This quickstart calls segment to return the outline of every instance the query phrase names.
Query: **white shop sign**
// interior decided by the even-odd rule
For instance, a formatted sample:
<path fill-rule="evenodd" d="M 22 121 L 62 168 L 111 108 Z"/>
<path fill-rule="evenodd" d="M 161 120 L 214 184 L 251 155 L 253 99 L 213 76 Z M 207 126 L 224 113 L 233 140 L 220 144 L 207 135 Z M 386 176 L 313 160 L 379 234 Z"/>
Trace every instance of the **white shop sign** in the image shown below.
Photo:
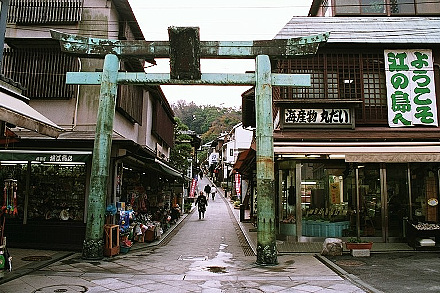
<path fill-rule="evenodd" d="M 287 124 L 304 124 L 302 125 L 322 124 L 351 125 L 352 122 L 350 109 L 346 108 L 316 108 L 312 109 L 298 108 L 288 108 L 284 110 L 284 123 Z"/>
<path fill-rule="evenodd" d="M 432 54 L 432 50 L 414 50 L 405 49 L 401 50 L 384 50 L 387 92 L 388 122 L 390 127 L 402 127 L 418 125 L 434 126 L 438 126 L 434 76 Z"/>

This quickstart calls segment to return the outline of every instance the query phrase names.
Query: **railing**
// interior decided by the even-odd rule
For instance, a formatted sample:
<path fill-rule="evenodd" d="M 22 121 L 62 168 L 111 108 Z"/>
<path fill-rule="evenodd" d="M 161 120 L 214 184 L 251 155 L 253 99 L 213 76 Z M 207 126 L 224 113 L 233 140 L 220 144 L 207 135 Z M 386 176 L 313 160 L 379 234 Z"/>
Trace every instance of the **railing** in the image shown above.
<path fill-rule="evenodd" d="M 83 6 L 83 0 L 11 0 L 8 15 L 8 22 L 20 24 L 33 24 L 56 23 L 69 23 L 81 21 L 81 14 Z"/>

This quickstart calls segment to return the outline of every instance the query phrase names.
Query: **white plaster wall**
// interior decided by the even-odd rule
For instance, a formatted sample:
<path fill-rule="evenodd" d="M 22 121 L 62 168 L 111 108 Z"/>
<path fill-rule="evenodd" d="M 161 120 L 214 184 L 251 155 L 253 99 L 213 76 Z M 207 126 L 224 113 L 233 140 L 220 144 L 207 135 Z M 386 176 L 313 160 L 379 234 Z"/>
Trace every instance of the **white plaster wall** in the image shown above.
<path fill-rule="evenodd" d="M 241 127 L 237 127 L 235 131 L 235 137 L 236 143 L 235 145 L 237 150 L 242 150 L 247 149 L 250 147 L 252 140 L 253 135 L 253 131 L 251 130 L 247 130 L 240 126 Z"/>

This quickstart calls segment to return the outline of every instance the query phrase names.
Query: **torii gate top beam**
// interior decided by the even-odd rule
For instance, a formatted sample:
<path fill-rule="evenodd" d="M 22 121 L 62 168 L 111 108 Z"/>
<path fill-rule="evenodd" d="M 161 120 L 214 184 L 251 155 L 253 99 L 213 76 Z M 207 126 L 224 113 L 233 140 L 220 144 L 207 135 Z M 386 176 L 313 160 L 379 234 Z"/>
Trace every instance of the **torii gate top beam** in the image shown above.
<path fill-rule="evenodd" d="M 271 57 L 289 57 L 309 55 L 315 54 L 320 44 L 325 43 L 329 37 L 329 33 L 318 34 L 318 35 L 288 39 L 281 39 L 257 41 L 200 41 L 200 57 L 205 58 L 228 59 L 255 59 L 257 55 L 267 55 Z M 146 58 L 169 58 L 170 54 L 170 41 L 129 41 L 113 40 L 85 37 L 68 34 L 53 30 L 51 30 L 52 38 L 60 41 L 62 51 L 77 55 L 98 58 L 103 58 L 108 54 L 113 54 L 118 56 Z"/>

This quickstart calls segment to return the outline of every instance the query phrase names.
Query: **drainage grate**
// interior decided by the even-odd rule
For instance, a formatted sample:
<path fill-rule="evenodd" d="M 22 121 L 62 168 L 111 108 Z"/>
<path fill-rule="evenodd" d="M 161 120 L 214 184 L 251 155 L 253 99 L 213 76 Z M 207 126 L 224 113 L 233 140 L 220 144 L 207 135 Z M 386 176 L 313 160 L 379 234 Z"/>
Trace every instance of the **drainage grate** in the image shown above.
<path fill-rule="evenodd" d="M 21 260 L 26 261 L 46 261 L 52 259 L 50 256 L 29 256 L 21 258 Z"/>

